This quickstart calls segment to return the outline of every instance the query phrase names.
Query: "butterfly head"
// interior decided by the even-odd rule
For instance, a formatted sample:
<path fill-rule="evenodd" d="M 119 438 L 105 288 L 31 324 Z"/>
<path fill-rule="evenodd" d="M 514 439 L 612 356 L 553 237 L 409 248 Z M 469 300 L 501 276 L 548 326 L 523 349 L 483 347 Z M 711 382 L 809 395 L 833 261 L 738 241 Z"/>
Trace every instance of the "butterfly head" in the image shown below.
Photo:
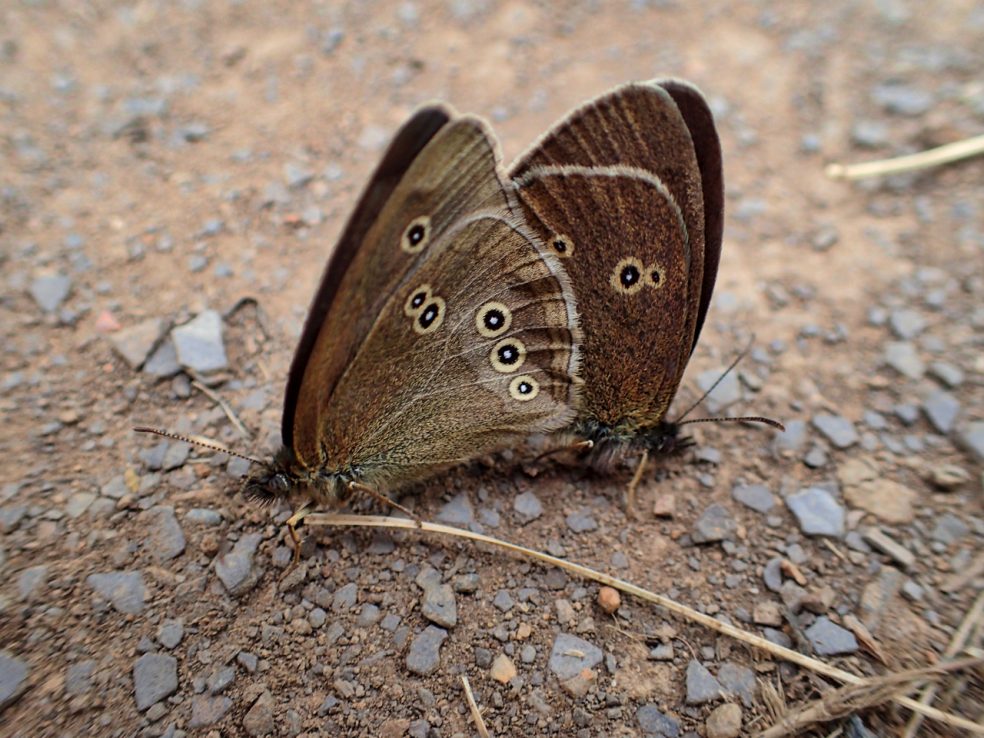
<path fill-rule="evenodd" d="M 291 454 L 285 449 L 281 449 L 270 463 L 259 464 L 244 478 L 242 490 L 245 496 L 249 499 L 262 505 L 272 504 L 279 500 L 289 498 L 299 487 L 302 481 L 294 471 L 291 463 Z"/>

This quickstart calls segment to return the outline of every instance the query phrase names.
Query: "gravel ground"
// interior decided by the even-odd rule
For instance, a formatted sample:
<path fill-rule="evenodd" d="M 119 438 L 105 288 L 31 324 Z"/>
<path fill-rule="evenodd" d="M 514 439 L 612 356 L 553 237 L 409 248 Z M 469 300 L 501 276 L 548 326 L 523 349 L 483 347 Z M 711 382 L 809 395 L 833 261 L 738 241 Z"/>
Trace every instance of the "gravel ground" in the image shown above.
<path fill-rule="evenodd" d="M 984 12 L 973 1 L 951 0 L 944 14 L 908 0 L 849 3 L 576 2 L 559 5 L 486 0 L 392 3 L 70 2 L 13 0 L 0 7 L 0 227 L 2 372 L 0 376 L 0 734 L 6 736 L 357 735 L 426 738 L 475 735 L 459 680 L 467 674 L 494 736 L 734 736 L 769 724 L 761 685 L 779 685 L 789 703 L 818 696 L 827 682 L 633 600 L 487 547 L 412 533 L 307 529 L 302 567 L 280 582 L 291 555 L 282 524 L 290 510 L 251 507 L 237 489 L 248 462 L 181 443 L 134 435 L 135 423 L 209 436 L 254 456 L 268 453 L 279 436 L 280 402 L 290 356 L 318 275 L 346 214 L 392 131 L 421 103 L 438 97 L 492 121 L 508 162 L 567 109 L 621 81 L 668 75 L 690 78 L 706 91 L 720 122 L 728 188 L 725 242 L 717 292 L 677 405 L 685 407 L 755 334 L 752 351 L 698 412 L 766 414 L 786 422 L 788 432 L 725 424 L 694 427 L 695 448 L 658 466 L 640 488 L 637 521 L 623 509 L 627 473 L 604 478 L 562 465 L 533 474 L 528 447 L 455 471 L 401 498 L 422 517 L 480 530 L 598 568 L 862 675 L 886 670 L 863 645 L 866 630 L 892 670 L 937 660 L 984 583 L 984 161 L 853 185 L 826 180 L 823 164 L 898 155 L 980 133 L 984 123 Z M 878 709 L 825 728 L 895 736 L 908 715 Z M 980 720 L 984 686 L 971 678 L 948 707 Z M 248 441 L 231 424 L 214 397 L 227 401 L 254 435 Z"/>

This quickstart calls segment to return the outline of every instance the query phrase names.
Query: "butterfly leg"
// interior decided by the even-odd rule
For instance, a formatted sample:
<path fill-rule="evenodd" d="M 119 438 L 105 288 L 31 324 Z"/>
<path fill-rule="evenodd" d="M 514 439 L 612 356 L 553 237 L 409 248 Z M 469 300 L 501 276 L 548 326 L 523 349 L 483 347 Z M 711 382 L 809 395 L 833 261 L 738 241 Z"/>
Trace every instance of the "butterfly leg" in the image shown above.
<path fill-rule="evenodd" d="M 544 459 L 557 454 L 573 451 L 580 453 L 593 449 L 595 444 L 593 440 L 585 439 L 576 441 L 564 446 L 546 451 L 534 458 L 532 463 L 535 464 Z"/>
<path fill-rule="evenodd" d="M 645 449 L 641 456 L 632 479 L 629 484 L 627 490 L 627 501 L 626 505 L 627 513 L 634 518 L 638 518 L 635 508 L 635 498 L 636 490 L 641 480 L 648 462 L 648 449 Z"/>
<path fill-rule="evenodd" d="M 291 565 L 289 566 L 284 575 L 285 577 L 300 563 L 301 539 L 297 531 L 299 525 L 307 515 L 311 512 L 307 503 L 305 503 L 294 512 L 290 518 L 286 521 L 286 525 L 293 544 L 293 556 Z"/>
<path fill-rule="evenodd" d="M 402 512 L 417 523 L 417 527 L 421 527 L 421 521 L 417 515 L 407 508 L 369 486 L 361 484 L 357 482 L 349 482 L 348 486 L 350 490 L 358 490 L 366 493 L 378 502 L 390 507 L 394 508 Z"/>

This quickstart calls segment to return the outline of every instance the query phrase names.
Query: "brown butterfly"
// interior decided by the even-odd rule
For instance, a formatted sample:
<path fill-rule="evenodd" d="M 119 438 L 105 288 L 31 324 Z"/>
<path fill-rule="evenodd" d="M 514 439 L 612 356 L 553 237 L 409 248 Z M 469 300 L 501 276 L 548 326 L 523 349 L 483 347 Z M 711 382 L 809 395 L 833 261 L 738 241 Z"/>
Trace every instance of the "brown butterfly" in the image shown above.
<path fill-rule="evenodd" d="M 272 461 L 253 472 L 245 483 L 245 493 L 262 501 L 294 496 L 305 502 L 291 520 L 291 533 L 309 504 L 331 507 L 360 489 L 376 496 L 421 480 L 440 470 L 507 446 L 515 439 L 561 427 L 571 422 L 577 382 L 577 319 L 569 286 L 556 260 L 513 214 L 512 188 L 501 179 L 496 146 L 482 121 L 435 106 L 420 109 L 398 132 L 372 177 L 329 260 L 306 321 L 289 373 L 282 422 L 283 446 Z"/>
<path fill-rule="evenodd" d="M 577 418 L 570 430 L 602 462 L 635 450 L 643 452 L 629 494 L 633 493 L 650 452 L 670 451 L 678 442 L 678 424 L 665 419 L 705 320 L 718 267 L 723 231 L 723 176 L 720 144 L 710 109 L 698 89 L 684 82 L 671 80 L 625 84 L 575 110 L 538 141 L 510 170 L 528 223 L 557 255 L 571 281 L 581 320 L 583 389 Z"/>

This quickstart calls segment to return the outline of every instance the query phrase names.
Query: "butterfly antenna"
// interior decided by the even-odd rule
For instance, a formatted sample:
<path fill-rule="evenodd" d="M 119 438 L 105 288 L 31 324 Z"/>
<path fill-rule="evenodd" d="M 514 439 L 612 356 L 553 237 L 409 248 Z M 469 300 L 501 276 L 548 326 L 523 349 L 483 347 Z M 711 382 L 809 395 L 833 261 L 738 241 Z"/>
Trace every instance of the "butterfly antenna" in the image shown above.
<path fill-rule="evenodd" d="M 680 417 L 676 422 L 677 426 L 696 423 L 713 422 L 752 422 L 764 424 L 785 431 L 784 425 L 776 420 L 760 416 L 755 416 L 707 418 L 684 420 L 690 413 L 702 404 L 705 400 L 749 352 L 755 340 L 755 334 L 751 335 L 747 344 L 715 381 Z"/>
<path fill-rule="evenodd" d="M 772 427 L 784 432 L 786 427 L 780 422 L 763 416 L 742 416 L 740 417 L 727 417 L 703 418 L 679 421 L 675 425 L 680 426 L 688 424 L 719 422 L 751 422 L 764 424 Z"/>
<path fill-rule="evenodd" d="M 681 424 L 684 419 L 706 399 L 735 367 L 748 353 L 755 339 L 754 333 L 745 347 L 715 381 L 681 416 L 677 424 Z"/>
<path fill-rule="evenodd" d="M 232 451 L 216 443 L 205 442 L 191 437 L 173 433 L 159 429 L 148 427 L 139 426 L 132 429 L 136 432 L 149 433 L 189 443 L 201 447 L 240 458 L 263 466 L 264 462 L 253 457 Z"/>

